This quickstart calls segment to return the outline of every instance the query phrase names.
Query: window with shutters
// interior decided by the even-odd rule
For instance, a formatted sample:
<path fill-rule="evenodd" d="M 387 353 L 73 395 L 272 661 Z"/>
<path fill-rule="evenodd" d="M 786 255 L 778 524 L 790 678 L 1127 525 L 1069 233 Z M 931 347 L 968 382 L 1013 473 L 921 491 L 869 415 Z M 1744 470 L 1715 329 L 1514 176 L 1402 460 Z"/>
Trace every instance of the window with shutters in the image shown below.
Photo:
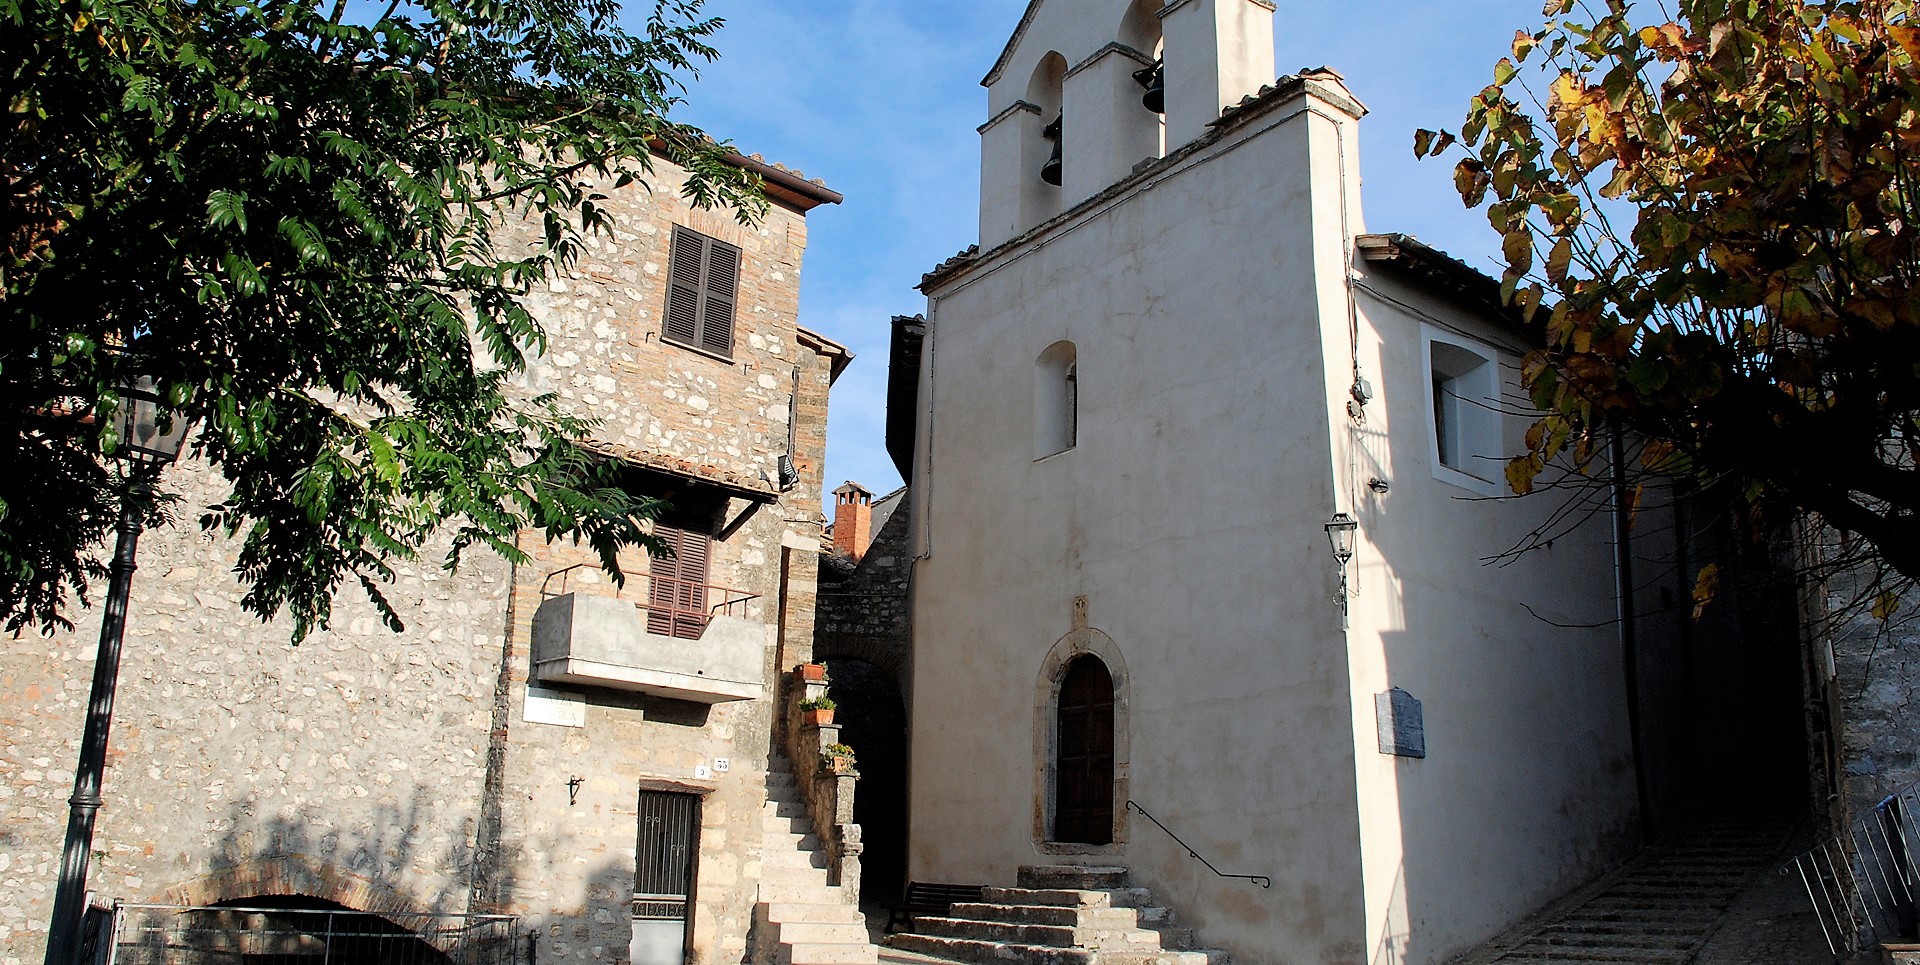
<path fill-rule="evenodd" d="M 674 226 L 671 241 L 668 294 L 661 340 L 730 359 L 734 340 L 735 305 L 741 261 L 740 248 L 680 226 Z"/>
<path fill-rule="evenodd" d="M 711 535 L 656 523 L 653 535 L 672 551 L 672 555 L 656 555 L 651 558 L 647 610 L 647 629 L 650 633 L 687 639 L 699 639 L 709 619 L 709 571 L 712 539 Z"/>

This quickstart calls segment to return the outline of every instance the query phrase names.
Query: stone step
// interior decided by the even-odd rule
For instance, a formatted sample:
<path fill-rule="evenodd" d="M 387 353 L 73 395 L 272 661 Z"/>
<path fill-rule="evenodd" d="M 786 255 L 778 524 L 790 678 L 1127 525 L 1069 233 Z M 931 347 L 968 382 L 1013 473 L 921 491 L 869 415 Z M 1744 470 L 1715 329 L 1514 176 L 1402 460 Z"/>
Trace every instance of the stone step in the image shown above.
<path fill-rule="evenodd" d="M 1159 944 L 1163 949 L 1174 950 L 1194 950 L 1196 936 L 1193 928 L 1168 924 L 1149 926 L 1149 930 L 1156 932 L 1160 937 Z"/>
<path fill-rule="evenodd" d="M 761 883 L 763 887 L 770 884 L 777 885 L 827 886 L 827 870 L 823 867 L 817 867 L 809 865 L 775 865 L 766 863 L 766 857 L 763 852 Z"/>
<path fill-rule="evenodd" d="M 756 907 L 756 914 L 762 916 L 764 920 L 777 923 L 801 921 L 828 923 L 858 923 L 864 927 L 865 918 L 857 909 L 849 904 L 762 900 Z"/>
<path fill-rule="evenodd" d="M 1022 924 L 1119 928 L 1134 927 L 1140 923 L 1138 910 L 1129 908 L 1091 907 L 1072 905 L 1017 905 L 982 903 L 955 903 L 950 907 L 948 917 Z"/>
<path fill-rule="evenodd" d="M 817 835 L 810 831 L 783 831 L 763 831 L 763 849 L 767 851 L 786 850 L 809 851 L 819 849 L 821 842 Z"/>
<path fill-rule="evenodd" d="M 1025 865 L 1018 868 L 1017 883 L 1019 887 L 1033 889 L 1108 890 L 1129 887 L 1128 869 L 1117 866 L 1037 865 Z"/>
<path fill-rule="evenodd" d="M 1612 946 L 1584 947 L 1558 947 L 1534 945 L 1530 943 L 1516 950 L 1514 954 L 1523 957 L 1540 957 L 1549 961 L 1599 963 L 1631 963 L 1635 965 L 1686 965 L 1692 958 L 1692 951 L 1652 950 L 1632 947 Z M 1506 965 L 1507 959 L 1502 959 L 1502 965 Z"/>
<path fill-rule="evenodd" d="M 840 887 L 827 885 L 823 874 L 816 879 L 803 882 L 795 881 L 768 881 L 764 876 L 759 888 L 759 900 L 772 904 L 797 903 L 812 904 L 842 902 L 844 893 Z"/>
<path fill-rule="evenodd" d="M 902 933 L 889 936 L 885 941 L 888 946 L 935 957 L 981 965 L 1093 965 L 1097 953 L 1091 949 L 1062 948 L 1046 946 L 1034 946 L 933 936 L 914 933 Z"/>
<path fill-rule="evenodd" d="M 869 935 L 864 917 L 856 921 L 814 921 L 803 917 L 796 920 L 780 921 L 772 924 L 770 931 L 779 943 L 786 944 L 821 944 L 848 943 L 867 944 Z"/>
<path fill-rule="evenodd" d="M 989 886 L 983 889 L 983 899 L 986 903 L 1012 905 L 1038 905 L 1100 907 L 1137 907 L 1152 906 L 1152 897 L 1148 889 L 1132 887 L 1106 890 L 1009 888 Z"/>
<path fill-rule="evenodd" d="M 1693 944 L 1693 934 L 1654 934 L 1619 932 L 1603 934 L 1554 928 L 1534 936 L 1527 945 L 1547 945 L 1559 947 L 1583 947 L 1602 946 L 1612 948 L 1634 948 L 1654 950 L 1684 950 Z"/>
<path fill-rule="evenodd" d="M 878 951 L 875 946 L 863 941 L 856 943 L 781 943 L 775 953 L 775 965 L 875 965 L 878 960 Z"/>
<path fill-rule="evenodd" d="M 763 815 L 762 826 L 764 832 L 777 834 L 794 833 L 807 834 L 813 831 L 810 819 L 803 817 L 778 817 L 770 815 Z"/>
<path fill-rule="evenodd" d="M 1223 949 L 1197 949 L 1193 950 L 1163 950 L 1155 951 L 1103 950 L 1098 953 L 1097 959 L 1098 965 L 1228 965 L 1231 956 Z"/>
<path fill-rule="evenodd" d="M 798 801 L 777 801 L 769 799 L 763 807 L 763 814 L 781 818 L 804 817 L 808 815 L 806 805 Z"/>
<path fill-rule="evenodd" d="M 916 932 L 935 936 L 1015 944 L 1104 949 L 1118 947 L 1134 950 L 1159 950 L 1159 933 L 1150 930 L 1134 928 L 1097 928 L 1003 922 L 949 917 L 916 917 Z"/>
<path fill-rule="evenodd" d="M 780 849 L 763 846 L 762 859 L 763 868 L 805 868 L 825 870 L 828 866 L 828 858 L 825 853 L 817 850 Z"/>

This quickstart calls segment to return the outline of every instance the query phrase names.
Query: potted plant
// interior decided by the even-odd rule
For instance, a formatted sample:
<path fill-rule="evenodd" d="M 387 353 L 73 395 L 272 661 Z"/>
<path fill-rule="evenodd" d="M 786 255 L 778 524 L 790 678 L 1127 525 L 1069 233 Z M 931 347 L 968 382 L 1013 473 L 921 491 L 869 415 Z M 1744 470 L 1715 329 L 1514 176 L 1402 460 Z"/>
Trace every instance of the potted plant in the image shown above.
<path fill-rule="evenodd" d="M 839 743 L 826 745 L 823 751 L 821 760 L 823 770 L 831 774 L 842 775 L 854 773 L 855 756 L 852 747 Z"/>
<path fill-rule="evenodd" d="M 829 697 L 823 696 L 802 700 L 799 705 L 804 723 L 810 726 L 818 726 L 832 724 L 837 703 Z"/>
<path fill-rule="evenodd" d="M 805 682 L 825 682 L 827 679 L 825 666 L 817 663 L 804 663 L 797 668 L 801 680 Z"/>

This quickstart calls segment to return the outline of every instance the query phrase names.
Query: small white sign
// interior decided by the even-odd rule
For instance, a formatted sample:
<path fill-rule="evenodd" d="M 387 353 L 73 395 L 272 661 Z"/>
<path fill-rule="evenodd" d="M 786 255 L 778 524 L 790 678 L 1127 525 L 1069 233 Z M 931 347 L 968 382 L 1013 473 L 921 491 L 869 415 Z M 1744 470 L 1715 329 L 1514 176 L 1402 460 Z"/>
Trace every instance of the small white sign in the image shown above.
<path fill-rule="evenodd" d="M 712 771 L 708 766 L 702 765 L 694 767 L 694 776 L 699 779 L 707 779 L 712 777 Z"/>
<path fill-rule="evenodd" d="M 553 690 L 531 683 L 527 685 L 523 716 L 526 722 L 573 727 L 584 727 L 586 722 L 586 704 L 581 695 Z"/>
<path fill-rule="evenodd" d="M 725 757 L 715 758 L 713 767 L 716 772 L 725 773 L 730 770 L 730 759 Z"/>

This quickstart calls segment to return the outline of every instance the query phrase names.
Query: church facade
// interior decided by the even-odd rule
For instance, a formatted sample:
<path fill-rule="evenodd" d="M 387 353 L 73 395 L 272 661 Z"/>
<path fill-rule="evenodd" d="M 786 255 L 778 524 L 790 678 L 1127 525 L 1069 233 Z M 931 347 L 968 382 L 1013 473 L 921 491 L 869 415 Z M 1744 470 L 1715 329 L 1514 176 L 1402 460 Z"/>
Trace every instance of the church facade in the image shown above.
<path fill-rule="evenodd" d="M 1661 683 L 1675 660 L 1675 609 L 1619 608 L 1620 554 L 1607 501 L 1565 526 L 1553 498 L 1504 499 L 1503 464 L 1531 422 L 1518 380 L 1531 322 L 1501 305 L 1497 284 L 1410 237 L 1369 233 L 1361 204 L 1357 131 L 1367 110 L 1334 70 L 1274 76 L 1274 6 L 1261 0 L 1035 0 L 986 80 L 979 243 L 926 275 L 924 332 L 912 358 L 911 434 L 913 659 L 909 878 L 1010 884 L 1054 865 L 1123 868 L 1211 946 L 1242 962 L 1440 963 L 1633 853 L 1647 821 L 1679 793 L 1671 710 L 1687 696 Z M 1685 591 L 1673 567 L 1641 566 L 1641 599 Z M 1650 505 L 1638 525 L 1663 525 Z"/>

